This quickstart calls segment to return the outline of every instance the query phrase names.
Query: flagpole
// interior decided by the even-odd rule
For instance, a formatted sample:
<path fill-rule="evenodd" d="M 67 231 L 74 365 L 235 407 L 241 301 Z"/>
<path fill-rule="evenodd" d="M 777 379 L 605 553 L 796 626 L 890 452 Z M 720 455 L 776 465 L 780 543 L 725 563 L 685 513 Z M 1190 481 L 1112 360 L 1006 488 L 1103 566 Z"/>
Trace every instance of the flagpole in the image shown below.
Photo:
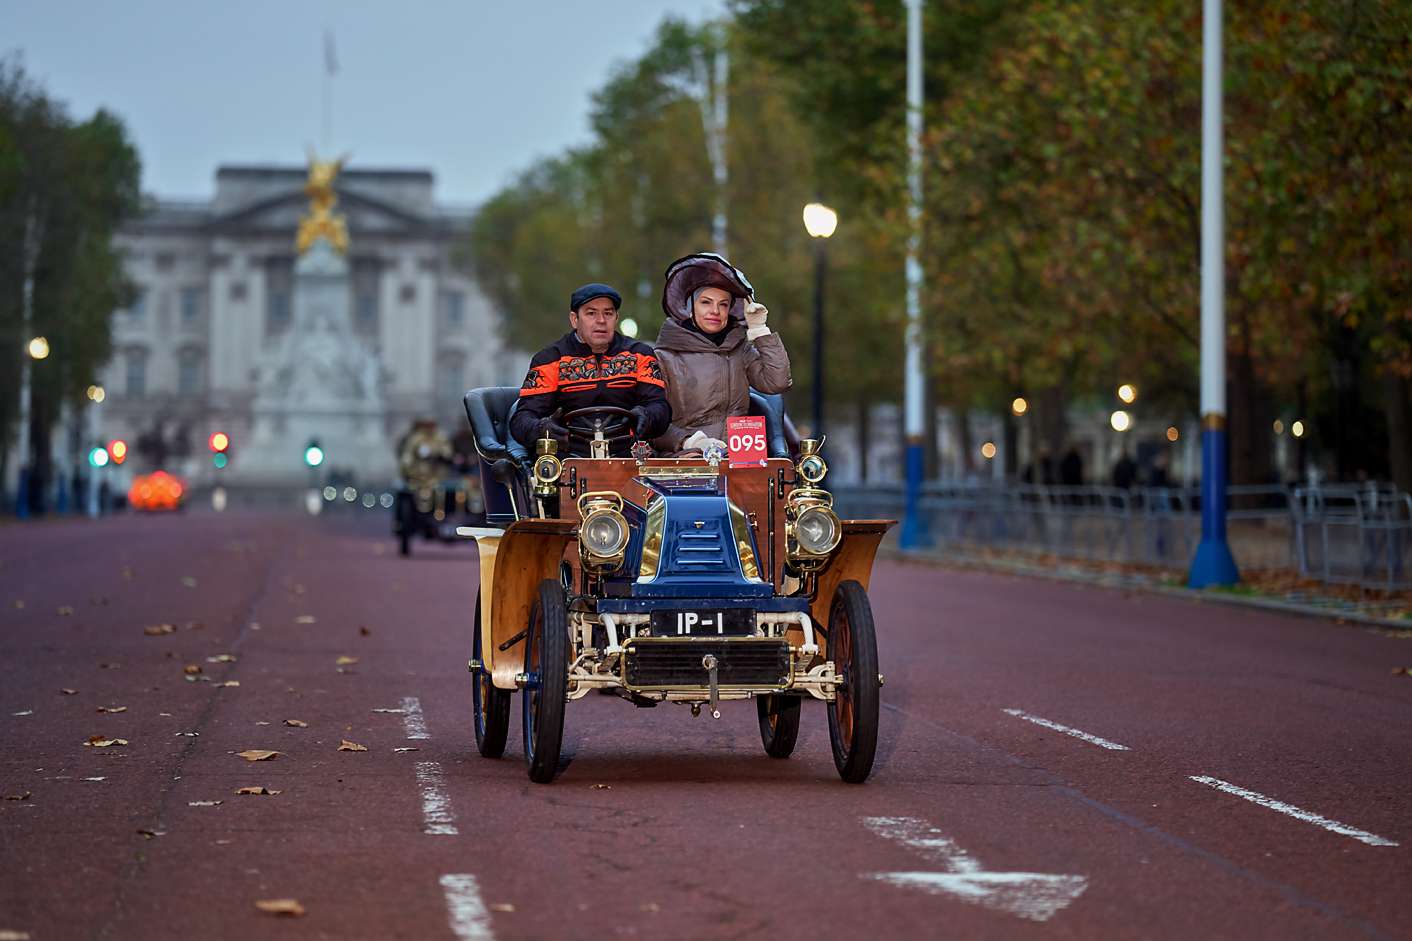
<path fill-rule="evenodd" d="M 325 32 L 324 51 L 325 66 L 323 80 L 323 106 L 322 123 L 323 151 L 329 154 L 331 147 L 332 76 L 337 72 L 337 59 L 332 28 L 326 28 Z"/>

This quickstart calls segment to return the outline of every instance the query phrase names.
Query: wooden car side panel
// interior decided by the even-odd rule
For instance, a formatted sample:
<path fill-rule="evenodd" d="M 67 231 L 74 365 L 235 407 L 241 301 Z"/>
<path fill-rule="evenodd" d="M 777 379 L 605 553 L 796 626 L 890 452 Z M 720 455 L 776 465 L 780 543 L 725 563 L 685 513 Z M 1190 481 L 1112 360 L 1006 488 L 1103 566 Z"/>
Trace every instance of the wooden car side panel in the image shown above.
<path fill-rule="evenodd" d="M 817 590 L 810 613 L 816 626 L 823 629 L 815 635 L 825 660 L 831 656 L 823 633 L 827 631 L 830 609 L 839 584 L 850 579 L 858 581 L 866 590 L 869 586 L 872 568 L 877 550 L 883 537 L 894 522 L 889 520 L 844 520 L 842 524 L 842 540 L 833 557 L 817 577 Z M 788 635 L 793 643 L 803 643 L 802 631 L 793 627 Z"/>
<path fill-rule="evenodd" d="M 559 578 L 559 563 L 575 530 L 575 522 L 562 520 L 521 520 L 514 523 L 500 535 L 477 536 L 481 562 L 482 658 L 495 686 L 504 689 L 516 689 L 515 677 L 523 668 L 524 647 L 522 639 L 503 652 L 498 648 L 526 629 L 542 580 Z"/>

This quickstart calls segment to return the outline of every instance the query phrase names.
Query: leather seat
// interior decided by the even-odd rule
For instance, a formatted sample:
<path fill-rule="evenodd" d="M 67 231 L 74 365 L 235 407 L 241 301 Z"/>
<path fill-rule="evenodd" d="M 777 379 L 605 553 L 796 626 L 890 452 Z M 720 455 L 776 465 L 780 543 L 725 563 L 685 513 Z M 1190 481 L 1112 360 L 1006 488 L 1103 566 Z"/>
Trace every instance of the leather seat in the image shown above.
<path fill-rule="evenodd" d="M 507 524 L 517 518 L 516 508 L 528 508 L 529 453 L 510 433 L 510 419 L 519 401 L 519 387 L 503 386 L 472 389 L 465 394 L 463 401 L 480 459 L 480 470 L 488 525 Z M 501 461 L 510 461 L 514 471 L 502 466 L 502 473 L 497 474 L 495 464 Z"/>
<path fill-rule="evenodd" d="M 768 395 L 751 389 L 749 415 L 763 415 L 766 419 L 767 455 L 772 458 L 791 458 L 791 450 L 786 433 L 786 422 L 782 395 L 776 394 Z"/>

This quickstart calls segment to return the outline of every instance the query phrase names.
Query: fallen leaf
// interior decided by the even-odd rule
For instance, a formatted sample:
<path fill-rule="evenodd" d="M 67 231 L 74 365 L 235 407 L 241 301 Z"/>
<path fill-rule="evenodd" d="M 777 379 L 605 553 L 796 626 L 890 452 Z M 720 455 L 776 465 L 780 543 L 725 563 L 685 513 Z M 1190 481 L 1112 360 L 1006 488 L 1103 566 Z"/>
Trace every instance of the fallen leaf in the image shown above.
<path fill-rule="evenodd" d="M 211 663 L 223 663 L 236 662 L 237 657 L 228 653 L 224 653 L 206 658 L 206 662 Z"/>
<path fill-rule="evenodd" d="M 11 801 L 24 801 L 29 799 L 32 795 L 31 790 L 22 792 L 5 795 L 4 799 Z"/>
<path fill-rule="evenodd" d="M 360 658 L 344 655 L 338 657 L 335 661 L 336 665 L 343 666 L 357 664 Z"/>
<path fill-rule="evenodd" d="M 158 715 L 160 717 L 173 717 L 173 714 L 166 712 L 159 712 Z"/>
<path fill-rule="evenodd" d="M 237 757 L 241 757 L 250 762 L 268 760 L 274 759 L 282 754 L 281 752 L 270 750 L 251 749 L 237 753 Z"/>
<path fill-rule="evenodd" d="M 193 737 L 199 737 L 200 732 L 194 731 L 179 731 L 174 735 L 178 736 Z"/>
<path fill-rule="evenodd" d="M 608 790 L 612 788 L 612 785 L 598 783 L 592 785 L 592 789 L 603 790 Z"/>
<path fill-rule="evenodd" d="M 281 790 L 271 790 L 262 786 L 252 786 L 248 787 L 242 787 L 236 790 L 236 795 L 248 795 L 271 796 L 280 794 Z"/>
<path fill-rule="evenodd" d="M 409 747 L 396 747 L 392 750 L 396 753 L 401 753 L 418 751 L 421 750 L 417 747 Z"/>
<path fill-rule="evenodd" d="M 293 593 L 297 595 L 303 595 L 306 591 L 305 585 L 299 584 L 295 584 L 292 588 Z"/>
<path fill-rule="evenodd" d="M 176 626 L 168 623 L 148 626 L 144 628 L 144 634 L 148 636 L 160 636 L 174 633 L 176 630 Z"/>
<path fill-rule="evenodd" d="M 198 584 L 197 578 L 190 576 L 182 576 L 181 583 L 188 588 L 196 588 Z"/>
<path fill-rule="evenodd" d="M 239 687 L 241 685 L 239 681 L 233 680 L 228 680 L 215 685 L 219 688 Z"/>
<path fill-rule="evenodd" d="M 98 665 L 100 669 L 120 669 L 121 665 L 119 663 L 101 662 Z"/>
<path fill-rule="evenodd" d="M 23 710 L 12 713 L 13 716 L 18 717 L 23 717 L 33 715 L 33 710 Z"/>
<path fill-rule="evenodd" d="M 261 911 L 272 915 L 288 917 L 301 917 L 306 913 L 304 908 L 296 899 L 264 899 L 255 901 L 255 907 Z"/>
<path fill-rule="evenodd" d="M 25 607 L 25 602 L 22 600 L 15 600 L 13 603 L 14 608 L 17 610 L 23 610 Z"/>
<path fill-rule="evenodd" d="M 513 904 L 500 902 L 502 903 L 492 903 L 488 906 L 490 910 L 498 912 L 511 913 L 515 912 L 516 908 Z"/>
<path fill-rule="evenodd" d="M 1408 676 L 1412 676 L 1412 667 L 1405 666 L 1393 668 L 1391 672 L 1394 676 L 1399 675 Z"/>
<path fill-rule="evenodd" d="M 189 801 L 187 806 L 194 807 L 209 807 L 221 805 L 224 802 L 220 800 L 204 800 L 200 801 Z"/>
<path fill-rule="evenodd" d="M 183 627 L 187 630 L 203 630 L 206 625 L 200 621 L 189 621 Z"/>
<path fill-rule="evenodd" d="M 27 931 L 11 930 L 0 930 L 0 941 L 31 941 L 31 936 Z"/>
<path fill-rule="evenodd" d="M 648 902 L 640 905 L 640 910 L 644 912 L 656 912 L 660 910 L 660 906 L 654 902 Z"/>
<path fill-rule="evenodd" d="M 359 626 L 359 632 L 361 636 L 370 636 L 371 631 L 368 627 L 364 626 Z"/>
<path fill-rule="evenodd" d="M 284 725 L 295 728 L 307 728 L 308 726 L 307 722 L 297 719 L 286 719 L 282 721 Z"/>
<path fill-rule="evenodd" d="M 362 752 L 368 751 L 368 747 L 343 739 L 338 749 L 339 751 Z"/>
<path fill-rule="evenodd" d="M 73 607 L 65 605 L 58 607 L 57 612 L 58 616 L 69 616 L 73 615 L 74 611 Z"/>
<path fill-rule="evenodd" d="M 254 723 L 258 726 L 267 726 L 271 724 L 267 721 L 257 721 Z"/>
<path fill-rule="evenodd" d="M 108 747 L 116 745 L 125 746 L 129 744 L 127 740 L 119 738 L 108 739 L 101 735 L 93 735 L 84 743 L 86 746 L 99 747 Z"/>
<path fill-rule="evenodd" d="M 165 831 L 157 831 L 146 829 L 140 829 L 135 832 L 149 840 L 157 837 L 165 835 Z"/>
<path fill-rule="evenodd" d="M 219 839 L 214 841 L 215 845 L 229 845 L 233 843 L 233 840 L 227 839 Z"/>
<path fill-rule="evenodd" d="M 78 693 L 78 689 L 66 688 L 62 688 L 58 691 L 63 695 L 75 695 Z"/>
<path fill-rule="evenodd" d="M 203 673 L 203 667 L 199 664 L 192 663 L 184 665 L 184 673 L 188 675 L 195 675 Z"/>
<path fill-rule="evenodd" d="M 99 713 L 105 713 L 114 714 L 126 712 L 129 707 L 123 706 L 99 706 L 96 711 Z"/>
<path fill-rule="evenodd" d="M 316 623 L 316 618 L 312 615 L 301 615 L 294 618 L 294 623 L 299 624 L 311 624 Z"/>

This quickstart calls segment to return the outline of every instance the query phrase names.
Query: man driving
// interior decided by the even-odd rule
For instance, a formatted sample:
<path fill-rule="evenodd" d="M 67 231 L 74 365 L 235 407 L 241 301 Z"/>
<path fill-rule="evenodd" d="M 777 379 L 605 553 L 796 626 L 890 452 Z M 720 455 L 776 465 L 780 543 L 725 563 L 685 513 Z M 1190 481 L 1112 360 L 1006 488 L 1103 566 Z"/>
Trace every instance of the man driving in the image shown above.
<path fill-rule="evenodd" d="M 562 415 L 590 407 L 612 406 L 632 413 L 628 420 L 611 414 L 600 416 L 613 456 L 627 456 L 634 443 L 657 437 L 668 429 L 672 411 L 665 395 L 665 384 L 654 352 L 649 345 L 616 332 L 621 295 L 606 283 L 590 283 L 572 292 L 568 319 L 571 331 L 534 355 L 509 426 L 513 436 L 533 452 L 536 440 L 548 436 L 560 442 L 560 452 L 576 456 L 588 456 L 594 416 L 573 422 L 575 436 L 562 421 Z"/>

